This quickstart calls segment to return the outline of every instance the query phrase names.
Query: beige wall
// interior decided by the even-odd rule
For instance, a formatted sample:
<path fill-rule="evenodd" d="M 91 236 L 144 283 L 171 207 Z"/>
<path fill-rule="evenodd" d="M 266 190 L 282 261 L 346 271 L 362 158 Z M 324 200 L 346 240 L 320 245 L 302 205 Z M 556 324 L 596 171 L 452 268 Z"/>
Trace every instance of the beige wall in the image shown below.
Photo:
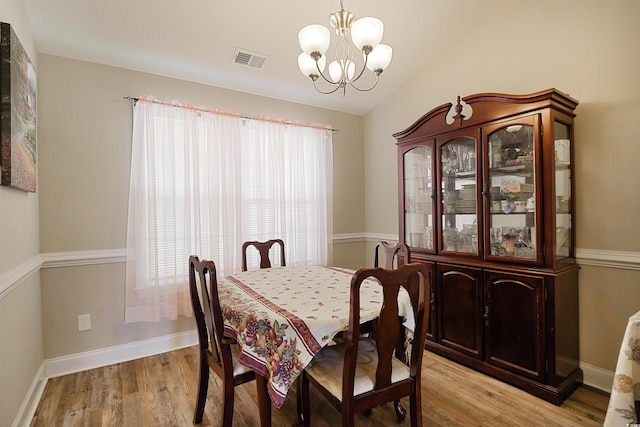
<path fill-rule="evenodd" d="M 0 299 L 0 389 L 0 426 L 11 426 L 43 360 L 43 353 L 41 335 L 40 275 L 36 273 L 28 275 L 17 287 L 2 278 L 9 276 L 22 266 L 33 263 L 39 252 L 38 193 L 27 193 L 6 187 L 0 187 L 0 294 L 9 287 L 14 288 Z M 21 0 L 3 0 L 0 9 L 0 22 L 10 23 L 37 70 L 37 55 L 23 5 Z"/>
<path fill-rule="evenodd" d="M 637 223 L 640 213 L 640 200 L 637 189 L 640 182 L 638 127 L 640 115 L 640 28 L 636 22 L 640 14 L 640 2 L 633 0 L 619 0 L 604 3 L 597 0 L 507 2 L 505 7 L 475 28 L 463 42 L 451 48 L 426 69 L 419 71 L 411 81 L 365 116 L 365 174 L 367 231 L 394 233 L 398 230 L 397 193 L 397 165 L 388 160 L 396 156 L 393 133 L 403 130 L 429 110 L 444 103 L 455 102 L 455 97 L 485 92 L 524 94 L 555 87 L 580 101 L 575 122 L 576 158 L 577 248 L 640 253 L 640 228 Z M 580 271 L 580 361 L 613 372 L 627 318 L 640 309 L 640 272 L 607 268 L 585 267 Z"/>
<path fill-rule="evenodd" d="M 306 122 L 325 122 L 341 130 L 334 135 L 334 234 L 347 236 L 334 245 L 334 264 L 355 268 L 371 262 L 370 243 L 350 236 L 398 235 L 396 148 L 391 134 L 404 129 L 429 109 L 461 96 L 482 92 L 529 93 L 554 86 L 580 100 L 576 122 L 578 249 L 640 253 L 640 229 L 634 222 L 640 215 L 640 199 L 635 195 L 640 179 L 636 162 L 640 157 L 640 146 L 636 140 L 640 91 L 640 31 L 635 21 L 640 14 L 640 2 L 633 0 L 600 1 L 584 0 L 506 2 L 505 8 L 474 28 L 456 28 L 451 31 L 470 31 L 464 42 L 454 46 L 364 118 L 147 74 L 46 55 L 37 57 L 21 0 L 2 0 L 0 20 L 12 23 L 38 71 L 39 191 L 33 195 L 0 186 L 0 280 L 17 266 L 37 262 L 38 254 L 116 249 L 124 248 L 130 150 L 131 108 L 122 96 L 150 94 L 162 99 L 175 99 L 250 115 L 280 117 Z M 193 328 L 190 319 L 154 324 L 123 325 L 123 263 L 46 268 L 29 276 L 0 300 L 0 322 L 5 326 L 0 333 L 0 425 L 11 425 L 42 361 L 184 331 Z M 640 308 L 640 271 L 585 265 L 580 272 L 580 318 L 581 362 L 612 372 L 627 318 Z M 76 332 L 76 315 L 91 312 L 93 330 L 81 333 Z"/>
<path fill-rule="evenodd" d="M 38 193 L 29 193 L 2 186 L 0 191 L 0 241 L 0 274 L 23 262 L 38 253 Z M 12 28 L 38 71 L 37 55 L 22 1 L 18 0 L 4 0 L 1 5 L 0 12 L 0 21 L 11 24 Z"/>
<path fill-rule="evenodd" d="M 137 72 L 47 55 L 40 55 L 40 101 L 39 105 L 41 208 L 41 252 L 47 253 L 125 248 L 131 133 L 131 105 L 122 97 L 151 94 L 161 99 L 181 101 L 256 116 L 281 117 L 302 122 L 325 122 L 340 130 L 334 136 L 334 234 L 364 232 L 364 177 L 362 117 L 315 108 Z M 183 318 L 175 322 L 124 324 L 124 264 L 111 264 L 42 269 L 43 318 L 44 328 L 44 352 L 47 359 L 123 344 L 194 329 L 193 319 Z M 92 329 L 81 333 L 77 332 L 77 314 L 91 313 Z M 349 252 L 337 249 L 336 264 L 353 265 L 354 261 Z"/>
<path fill-rule="evenodd" d="M 0 329 L 0 393 L 0 426 L 11 426 L 30 388 L 43 361 L 42 324 L 41 307 L 40 276 L 36 273 L 16 287 L 11 293 L 0 300 L 0 321 L 2 325 Z"/>

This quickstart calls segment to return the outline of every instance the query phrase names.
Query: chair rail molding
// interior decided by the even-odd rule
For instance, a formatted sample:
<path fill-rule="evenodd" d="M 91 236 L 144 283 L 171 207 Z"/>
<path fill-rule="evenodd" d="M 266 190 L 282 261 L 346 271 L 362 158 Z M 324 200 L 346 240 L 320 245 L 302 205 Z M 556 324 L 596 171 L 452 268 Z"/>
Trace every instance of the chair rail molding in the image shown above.
<path fill-rule="evenodd" d="M 337 244 L 350 243 L 373 242 L 381 240 L 392 242 L 397 242 L 398 238 L 397 234 L 369 233 L 362 232 L 360 233 L 342 233 L 333 235 L 333 242 Z"/>
<path fill-rule="evenodd" d="M 590 249 L 585 249 L 577 248 L 576 253 L 577 264 L 593 266 L 616 268 L 621 269 L 640 270 L 640 252 L 630 252 Z"/>
<path fill-rule="evenodd" d="M 3 273 L 0 273 L 0 299 L 2 299 L 34 274 L 38 272 L 42 264 L 42 259 L 40 255 L 36 255 L 12 268 Z"/>
<path fill-rule="evenodd" d="M 41 254 L 42 262 L 42 268 L 51 268 L 89 265 L 111 263 L 118 263 L 126 261 L 126 249 L 114 249 L 92 250 L 81 251 L 61 252 L 47 253 Z"/>
<path fill-rule="evenodd" d="M 42 268 L 53 268 L 126 262 L 126 248 L 112 249 L 42 253 L 32 257 L 10 269 L 0 274 L 0 299 L 2 299 L 22 283 Z M 631 252 L 577 248 L 576 253 L 577 261 L 580 265 L 632 270 L 640 271 L 640 252 Z M 382 241 L 397 242 L 397 234 L 357 232 L 359 233 L 341 233 L 333 235 L 333 243 L 338 244 Z"/>

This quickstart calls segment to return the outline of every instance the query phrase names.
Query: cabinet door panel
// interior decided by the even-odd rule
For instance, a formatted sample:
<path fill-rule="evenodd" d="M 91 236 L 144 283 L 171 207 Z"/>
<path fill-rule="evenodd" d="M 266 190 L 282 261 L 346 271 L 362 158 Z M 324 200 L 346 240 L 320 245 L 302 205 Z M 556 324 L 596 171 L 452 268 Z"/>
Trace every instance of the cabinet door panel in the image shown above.
<path fill-rule="evenodd" d="M 540 209 L 536 209 L 536 194 L 541 194 L 540 159 L 540 121 L 539 114 L 490 125 L 483 129 L 486 142 L 488 146 L 487 152 L 485 180 L 485 193 L 489 196 L 486 205 L 485 215 L 488 235 L 485 241 L 485 258 L 494 260 L 538 264 L 542 262 L 542 252 L 537 245 L 541 213 Z"/>
<path fill-rule="evenodd" d="M 441 253 L 454 253 L 461 256 L 478 256 L 481 240 L 478 234 L 478 224 L 482 223 L 479 217 L 480 187 L 478 183 L 479 176 L 478 171 L 479 146 L 478 142 L 479 138 L 478 131 L 467 134 L 454 135 L 439 139 L 438 151 L 440 162 L 438 167 L 440 175 L 440 231 L 439 240 Z"/>
<path fill-rule="evenodd" d="M 482 296 L 481 270 L 470 268 L 463 268 L 445 265 L 438 265 L 438 290 L 437 303 L 439 315 L 439 326 L 438 343 L 480 359 L 483 357 L 482 350 Z"/>
<path fill-rule="evenodd" d="M 496 272 L 486 272 L 486 315 L 485 322 L 487 339 L 486 343 L 487 359 L 490 363 L 526 376 L 536 378 L 542 378 L 544 374 L 544 360 L 542 327 L 543 311 L 542 307 L 544 283 L 542 278 L 538 277 L 514 275 Z"/>
<path fill-rule="evenodd" d="M 412 251 L 426 252 L 431 253 L 435 252 L 434 237 L 433 229 L 435 224 L 435 207 L 433 201 L 435 196 L 433 187 L 434 177 L 434 150 L 432 142 L 425 142 L 408 146 L 400 157 L 400 168 L 402 180 L 400 184 L 400 195 L 404 201 L 400 206 L 401 232 L 405 243 L 410 246 Z"/>

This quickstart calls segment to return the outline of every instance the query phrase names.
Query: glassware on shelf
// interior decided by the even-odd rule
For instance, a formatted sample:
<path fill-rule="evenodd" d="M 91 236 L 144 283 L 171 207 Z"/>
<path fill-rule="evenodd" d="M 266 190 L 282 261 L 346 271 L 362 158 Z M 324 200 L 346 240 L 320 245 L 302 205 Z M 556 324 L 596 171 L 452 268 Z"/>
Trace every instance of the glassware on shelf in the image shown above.
<path fill-rule="evenodd" d="M 534 212 L 535 210 L 535 197 L 533 196 L 529 198 L 528 197 L 526 204 L 526 210 L 529 212 Z"/>
<path fill-rule="evenodd" d="M 503 241 L 501 247 L 504 249 L 507 256 L 513 256 L 515 252 L 515 245 L 517 237 L 517 235 L 513 234 L 504 234 L 503 237 Z"/>
<path fill-rule="evenodd" d="M 515 205 L 513 201 L 506 200 L 502 200 L 501 203 L 501 210 L 506 214 L 508 214 L 514 211 L 515 209 Z"/>
<path fill-rule="evenodd" d="M 443 245 L 445 251 L 457 251 L 457 246 L 459 237 L 459 233 L 457 229 L 452 227 L 449 223 L 443 231 Z"/>
<path fill-rule="evenodd" d="M 555 140 L 555 158 L 558 165 L 570 165 L 570 140 L 566 139 L 562 139 L 560 140 Z"/>
<path fill-rule="evenodd" d="M 477 155 L 477 142 L 475 138 L 467 137 L 459 137 L 442 144 L 440 152 L 441 156 L 442 174 L 440 200 L 441 204 L 442 222 L 446 226 L 441 230 L 442 236 L 442 249 L 446 251 L 452 251 L 464 253 L 478 254 L 478 202 L 476 169 Z"/>

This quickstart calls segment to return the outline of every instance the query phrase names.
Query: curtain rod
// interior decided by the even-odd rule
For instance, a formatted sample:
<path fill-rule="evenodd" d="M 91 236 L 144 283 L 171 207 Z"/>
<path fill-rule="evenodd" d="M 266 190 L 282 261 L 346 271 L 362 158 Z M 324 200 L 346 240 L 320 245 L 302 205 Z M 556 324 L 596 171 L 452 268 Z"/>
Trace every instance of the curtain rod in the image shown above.
<path fill-rule="evenodd" d="M 338 129 L 322 126 L 294 122 L 267 118 L 250 116 L 237 114 L 221 111 L 209 109 L 201 107 L 178 105 L 159 100 L 145 100 L 148 102 L 157 103 L 163 105 L 177 106 L 179 107 L 192 109 L 198 111 L 213 112 L 217 114 L 243 118 L 246 119 L 291 125 L 303 127 L 308 127 L 328 130 L 334 132 L 339 132 Z M 125 96 L 123 98 L 132 102 L 134 106 L 141 99 L 137 97 Z"/>

